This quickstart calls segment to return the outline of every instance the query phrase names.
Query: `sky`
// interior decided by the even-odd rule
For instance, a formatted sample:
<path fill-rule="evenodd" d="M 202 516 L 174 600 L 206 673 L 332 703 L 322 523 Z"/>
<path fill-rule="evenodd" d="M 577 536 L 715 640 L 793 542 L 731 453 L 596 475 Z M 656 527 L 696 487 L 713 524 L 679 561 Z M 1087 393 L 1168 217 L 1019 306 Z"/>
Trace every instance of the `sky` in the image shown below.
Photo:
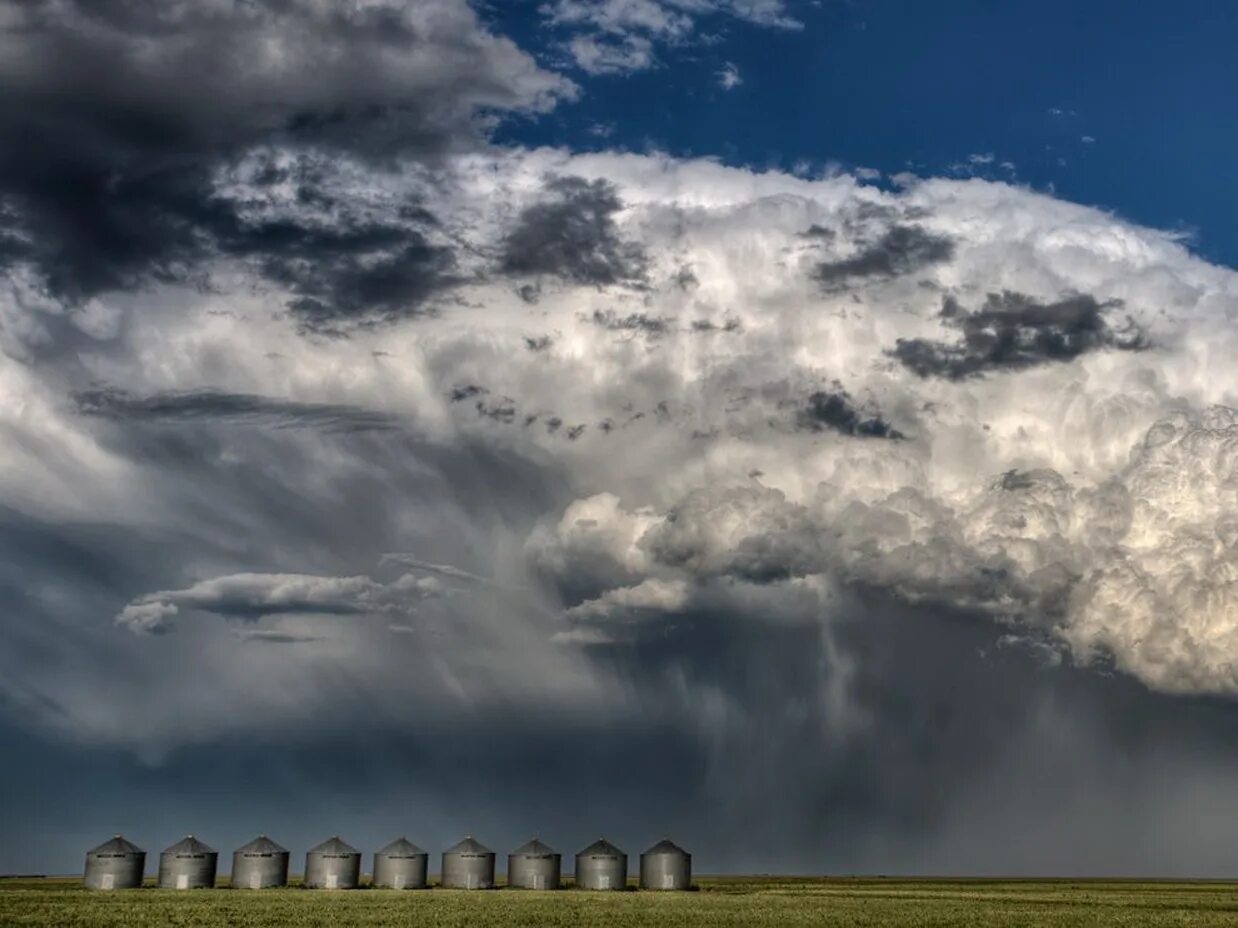
<path fill-rule="evenodd" d="M 401 834 L 434 852 L 471 833 L 501 853 L 536 835 L 568 855 L 603 834 L 632 854 L 666 836 L 693 852 L 698 872 L 1233 876 L 1238 670 L 1238 282 L 1232 174 L 1238 139 L 1226 109 L 1237 15 L 1229 4 L 893 3 L 876 0 L 562 0 L 498 5 L 452 0 L 177 0 L 154 7 L 113 0 L 0 0 L 0 628 L 1 872 L 77 872 L 85 850 L 119 831 L 152 853 L 191 832 L 225 852 L 264 832 L 299 854 L 333 833 L 369 852 Z"/>

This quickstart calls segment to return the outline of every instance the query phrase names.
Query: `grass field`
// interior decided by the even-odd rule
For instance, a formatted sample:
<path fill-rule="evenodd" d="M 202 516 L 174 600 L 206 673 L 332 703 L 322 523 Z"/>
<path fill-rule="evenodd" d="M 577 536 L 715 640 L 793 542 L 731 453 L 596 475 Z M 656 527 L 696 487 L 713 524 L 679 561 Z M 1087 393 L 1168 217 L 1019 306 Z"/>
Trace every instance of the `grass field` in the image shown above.
<path fill-rule="evenodd" d="M 593 925 L 722 928 L 731 926 L 1231 926 L 1238 928 L 1238 883 L 1100 881 L 843 879 L 702 877 L 697 892 L 663 894 L 512 891 L 469 892 L 444 890 L 311 892 L 296 888 L 256 892 L 221 889 L 178 893 L 148 889 L 101 893 L 86 892 L 74 879 L 0 879 L 0 925 L 45 928 L 204 926 L 238 928 L 333 926 L 406 926 L 488 928 L 495 926 L 569 926 Z"/>

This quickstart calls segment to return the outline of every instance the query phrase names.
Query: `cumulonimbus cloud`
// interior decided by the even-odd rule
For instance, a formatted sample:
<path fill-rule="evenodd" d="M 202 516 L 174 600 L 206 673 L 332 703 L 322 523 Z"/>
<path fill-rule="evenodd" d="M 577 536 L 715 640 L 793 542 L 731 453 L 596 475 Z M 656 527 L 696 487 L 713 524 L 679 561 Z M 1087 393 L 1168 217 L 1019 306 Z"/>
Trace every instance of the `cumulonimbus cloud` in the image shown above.
<path fill-rule="evenodd" d="M 501 679 L 503 699 L 535 698 L 551 675 L 582 699 L 594 699 L 616 680 L 591 663 L 617 643 L 654 638 L 683 621 L 741 613 L 752 621 L 830 623 L 838 590 L 875 589 L 925 608 L 969 609 L 995 618 L 994 633 L 1040 641 L 1083 665 L 1109 664 L 1163 692 L 1235 694 L 1229 581 L 1233 436 L 1236 275 L 1192 256 L 1176 238 L 1028 191 L 984 181 L 925 180 L 890 193 L 844 175 L 812 181 L 660 156 L 488 150 L 373 172 L 360 156 L 298 162 L 305 154 L 276 146 L 212 177 L 213 190 L 251 223 L 322 227 L 331 203 L 350 203 L 360 228 L 418 227 L 454 255 L 428 309 L 423 291 L 397 288 L 361 325 L 314 327 L 293 304 L 308 293 L 331 294 L 327 271 L 278 274 L 254 254 L 220 247 L 200 268 L 210 286 L 164 282 L 156 306 L 129 289 L 104 292 L 80 317 L 14 283 L 4 302 L 0 395 L 23 399 L 0 405 L 0 491 L 49 534 L 70 523 L 118 534 L 115 588 L 94 591 L 82 615 L 106 614 L 133 628 L 176 632 L 131 640 L 156 649 L 230 625 L 189 616 L 211 614 L 304 642 L 323 630 L 280 625 L 283 616 L 347 616 L 353 648 L 335 638 L 305 644 L 375 681 L 407 674 L 405 644 L 443 680 L 444 708 L 484 701 L 484 680 Z M 451 595 L 423 603 L 452 619 L 439 636 L 391 633 L 419 593 L 368 573 L 386 551 L 423 552 L 386 562 L 503 602 L 486 612 Z M 201 660 L 220 660 L 245 642 L 227 632 Z M 280 180 L 262 172 L 303 164 Z"/>

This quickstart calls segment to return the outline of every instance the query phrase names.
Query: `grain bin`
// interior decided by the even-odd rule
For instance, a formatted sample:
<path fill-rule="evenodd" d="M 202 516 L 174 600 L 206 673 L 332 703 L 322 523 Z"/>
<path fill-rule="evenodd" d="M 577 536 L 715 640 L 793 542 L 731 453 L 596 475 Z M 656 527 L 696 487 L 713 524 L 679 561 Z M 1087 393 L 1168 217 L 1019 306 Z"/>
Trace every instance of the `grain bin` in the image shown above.
<path fill-rule="evenodd" d="M 507 880 L 509 887 L 544 890 L 554 890 L 560 888 L 561 864 L 561 855 L 537 839 L 533 839 L 515 850 L 508 857 Z"/>
<path fill-rule="evenodd" d="M 670 841 L 665 839 L 651 847 L 640 855 L 640 888 L 647 890 L 687 890 L 691 884 L 691 855 Z"/>
<path fill-rule="evenodd" d="M 628 859 L 625 853 L 604 839 L 600 839 L 578 853 L 575 859 L 575 885 L 579 888 L 591 890 L 620 890 L 626 887 Z"/>
<path fill-rule="evenodd" d="M 425 851 L 401 837 L 375 853 L 372 884 L 377 888 L 402 889 L 421 889 L 427 886 L 428 855 Z"/>
<path fill-rule="evenodd" d="M 261 889 L 287 886 L 290 856 L 289 852 L 264 834 L 233 852 L 231 879 L 232 888 Z"/>
<path fill-rule="evenodd" d="M 495 854 L 479 842 L 469 836 L 442 854 L 441 885 L 447 888 L 474 889 L 488 889 L 493 887 L 495 871 Z"/>
<path fill-rule="evenodd" d="M 141 887 L 144 874 L 146 853 L 118 834 L 110 840 L 87 852 L 84 873 L 84 884 L 88 889 L 109 890 Z"/>
<path fill-rule="evenodd" d="M 359 885 L 361 853 L 336 836 L 307 851 L 304 879 L 304 886 L 309 889 L 355 889 Z"/>
<path fill-rule="evenodd" d="M 163 851 L 160 856 L 157 886 L 161 889 L 185 890 L 190 889 L 213 888 L 215 884 L 218 859 L 218 852 L 190 835 Z"/>

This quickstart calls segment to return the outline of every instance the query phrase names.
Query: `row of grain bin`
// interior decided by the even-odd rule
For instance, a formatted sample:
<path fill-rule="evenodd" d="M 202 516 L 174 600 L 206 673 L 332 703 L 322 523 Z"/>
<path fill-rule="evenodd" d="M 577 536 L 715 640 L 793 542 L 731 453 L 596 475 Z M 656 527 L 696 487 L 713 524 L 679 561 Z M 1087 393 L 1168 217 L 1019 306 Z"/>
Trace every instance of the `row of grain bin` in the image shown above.
<path fill-rule="evenodd" d="M 84 881 L 87 888 L 105 890 L 141 887 L 147 854 L 118 834 L 87 854 Z M 161 852 L 157 886 L 166 889 L 212 888 L 215 884 L 219 853 L 191 835 Z M 262 889 L 287 885 L 290 856 L 286 850 L 263 834 L 234 852 L 231 880 L 233 888 Z M 350 889 L 360 886 L 361 853 L 336 836 L 307 851 L 304 886 L 313 889 Z M 442 853 L 441 885 L 447 888 L 487 889 L 495 886 L 495 853 L 470 836 Z M 375 853 L 372 885 L 379 888 L 416 889 L 428 886 L 428 854 L 402 837 Z M 577 853 L 575 860 L 575 886 L 588 890 L 617 890 L 627 887 L 628 855 L 603 838 Z M 553 890 L 561 886 L 561 855 L 535 838 L 508 855 L 508 885 L 514 888 Z M 640 887 L 651 890 L 684 890 L 691 885 L 691 855 L 666 839 L 649 848 L 640 858 Z"/>
<path fill-rule="evenodd" d="M 104 890 L 141 887 L 145 869 L 146 853 L 120 835 L 116 836 L 88 852 L 86 858 L 84 881 L 86 888 Z M 161 852 L 157 884 L 159 888 L 174 889 L 210 888 L 215 885 L 219 853 L 191 835 Z M 232 886 L 240 888 L 260 889 L 286 885 L 290 853 L 264 835 L 236 850 L 233 855 Z"/>

